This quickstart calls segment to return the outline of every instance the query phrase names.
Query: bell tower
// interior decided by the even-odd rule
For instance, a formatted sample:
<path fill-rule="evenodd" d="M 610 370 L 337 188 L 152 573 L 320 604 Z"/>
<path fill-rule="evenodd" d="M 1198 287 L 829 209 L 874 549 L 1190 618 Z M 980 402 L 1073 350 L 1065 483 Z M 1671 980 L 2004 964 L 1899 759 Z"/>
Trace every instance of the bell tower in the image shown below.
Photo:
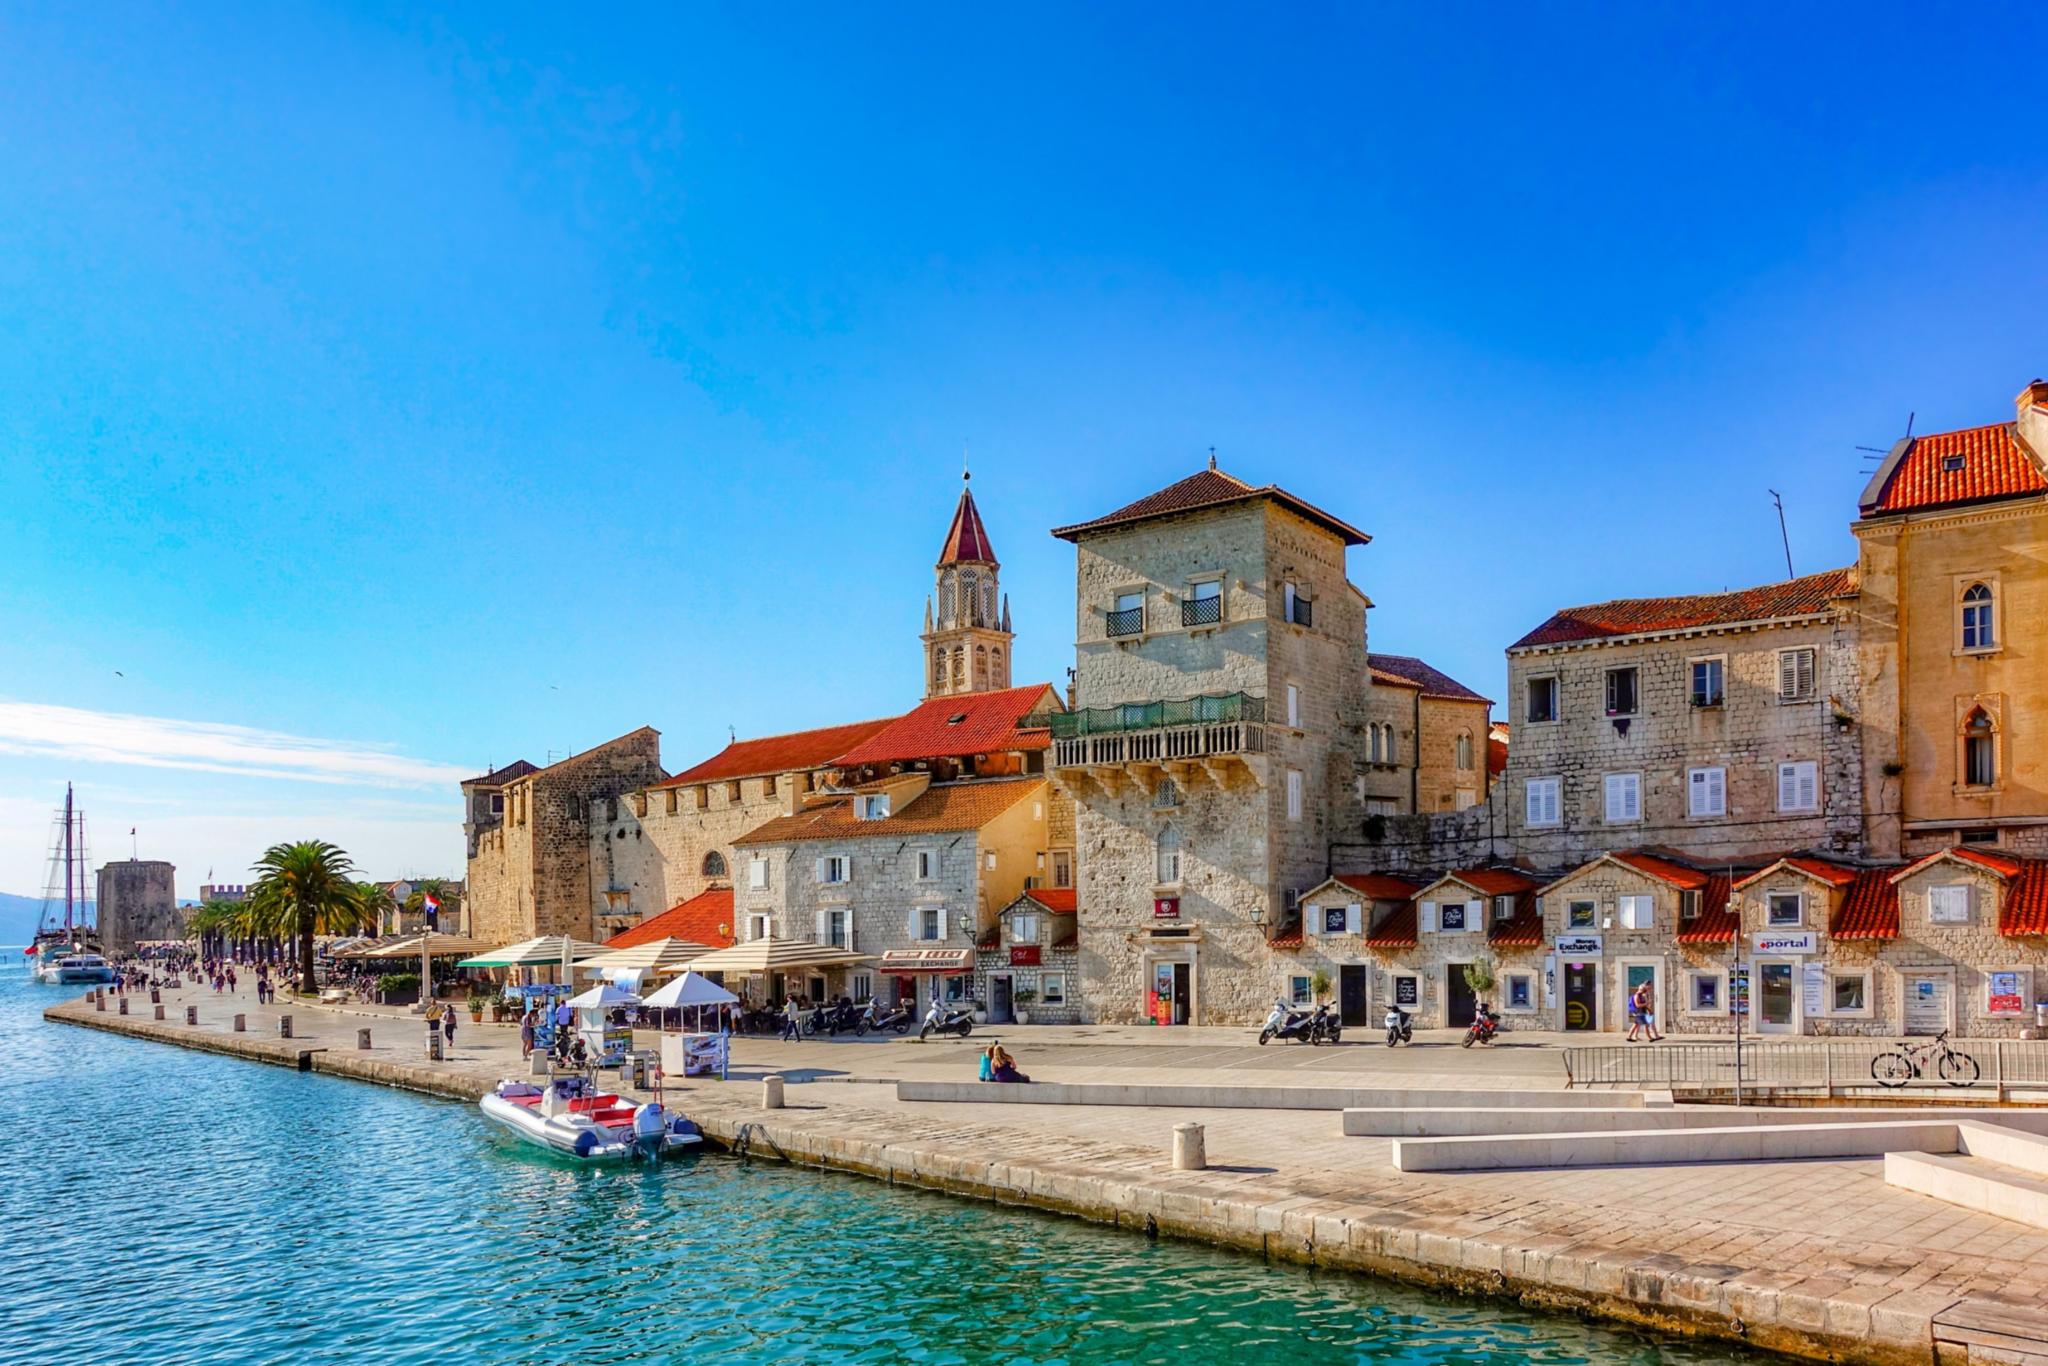
<path fill-rule="evenodd" d="M 999 566 L 968 484 L 972 476 L 963 471 L 963 489 L 936 568 L 936 593 L 927 603 L 922 638 L 925 656 L 926 698 L 1005 689 L 1010 686 L 1010 656 L 1013 637 L 1008 601 L 999 589 Z"/>

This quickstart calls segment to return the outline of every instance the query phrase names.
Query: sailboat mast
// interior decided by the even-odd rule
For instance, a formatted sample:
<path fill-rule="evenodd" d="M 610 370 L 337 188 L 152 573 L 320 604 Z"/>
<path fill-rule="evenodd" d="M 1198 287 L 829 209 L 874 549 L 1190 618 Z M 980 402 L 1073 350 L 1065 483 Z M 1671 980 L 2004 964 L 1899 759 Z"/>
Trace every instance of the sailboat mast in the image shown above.
<path fill-rule="evenodd" d="M 73 892 L 72 877 L 73 855 L 73 791 L 68 783 L 65 807 L 64 852 L 65 912 L 65 928 L 67 935 L 73 930 Z"/>

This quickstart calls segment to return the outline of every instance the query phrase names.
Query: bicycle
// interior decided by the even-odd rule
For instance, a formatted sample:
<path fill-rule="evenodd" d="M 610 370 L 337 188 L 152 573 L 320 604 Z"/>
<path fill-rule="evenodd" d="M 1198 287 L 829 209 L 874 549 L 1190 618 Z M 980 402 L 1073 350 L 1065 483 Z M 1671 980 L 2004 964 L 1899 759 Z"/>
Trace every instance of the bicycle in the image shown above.
<path fill-rule="evenodd" d="M 1871 1060 L 1871 1075 L 1882 1087 L 1897 1088 L 1924 1074 L 1926 1063 L 1931 1059 L 1936 1075 L 1951 1086 L 1967 1086 L 1976 1082 L 1981 1071 L 1974 1058 L 1953 1048 L 1949 1042 L 1950 1031 L 1944 1030 L 1931 1041 L 1921 1044 L 1900 1043 L 1893 1051 L 1879 1054 Z"/>

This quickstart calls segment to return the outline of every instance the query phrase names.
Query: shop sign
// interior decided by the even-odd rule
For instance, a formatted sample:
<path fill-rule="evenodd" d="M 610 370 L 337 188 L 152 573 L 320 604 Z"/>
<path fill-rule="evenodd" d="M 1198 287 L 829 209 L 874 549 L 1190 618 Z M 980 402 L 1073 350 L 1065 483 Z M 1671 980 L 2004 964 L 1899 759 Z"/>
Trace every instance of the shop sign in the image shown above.
<path fill-rule="evenodd" d="M 1419 1004 L 1419 979 L 1413 976 L 1397 976 L 1394 980 L 1394 992 L 1396 1005 L 1406 1008 L 1413 1008 Z"/>
<path fill-rule="evenodd" d="M 1180 914 L 1180 900 L 1179 896 L 1154 898 L 1154 919 L 1177 919 Z"/>
<path fill-rule="evenodd" d="M 1036 945 L 1028 946 L 1012 946 L 1009 952 L 1010 965 L 1014 967 L 1033 967 L 1041 965 L 1041 947 Z"/>
<path fill-rule="evenodd" d="M 1554 939 L 1554 951 L 1561 960 L 1575 961 L 1602 957 L 1603 940 L 1601 935 L 1563 935 Z"/>
<path fill-rule="evenodd" d="M 1759 955 L 1779 955 L 1798 956 L 1812 954 L 1818 951 L 1817 932 L 1811 930 L 1792 932 L 1761 932 L 1753 935 L 1753 952 Z"/>
<path fill-rule="evenodd" d="M 1992 971 L 1987 976 L 1988 993 L 1987 1010 L 1990 1015 L 2020 1015 L 2026 1012 L 2021 975 L 2018 971 Z"/>

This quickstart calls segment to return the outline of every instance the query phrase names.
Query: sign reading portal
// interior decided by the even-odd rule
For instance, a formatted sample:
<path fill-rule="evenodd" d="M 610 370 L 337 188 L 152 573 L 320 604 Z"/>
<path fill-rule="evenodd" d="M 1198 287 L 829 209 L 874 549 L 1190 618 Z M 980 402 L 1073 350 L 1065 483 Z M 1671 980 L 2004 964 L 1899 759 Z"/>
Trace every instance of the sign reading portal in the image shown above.
<path fill-rule="evenodd" d="M 1757 932 L 1753 937 L 1754 952 L 1759 955 L 1807 955 L 1817 952 L 1817 933 L 1813 931 L 1779 932 Z"/>
<path fill-rule="evenodd" d="M 1560 935 L 1554 940 L 1554 950 L 1560 959 L 1579 960 L 1602 957 L 1603 939 L 1598 934 Z"/>

